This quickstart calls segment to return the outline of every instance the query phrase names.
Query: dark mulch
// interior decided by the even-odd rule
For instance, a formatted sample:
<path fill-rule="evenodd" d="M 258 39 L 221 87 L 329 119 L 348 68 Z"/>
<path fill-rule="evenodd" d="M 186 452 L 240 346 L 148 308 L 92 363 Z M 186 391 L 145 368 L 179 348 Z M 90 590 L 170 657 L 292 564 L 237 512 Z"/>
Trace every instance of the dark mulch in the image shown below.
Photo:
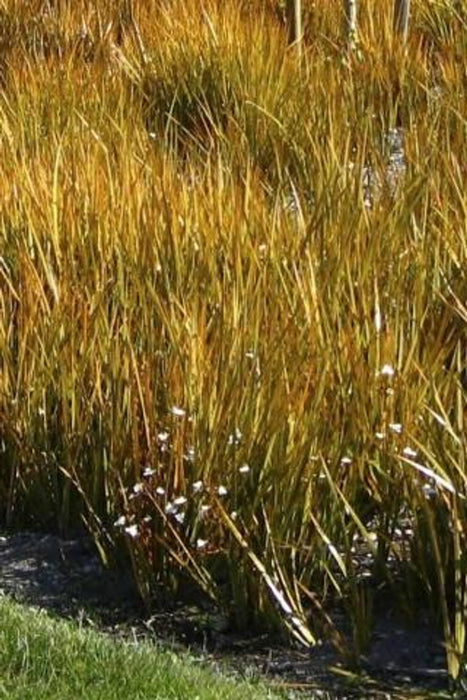
<path fill-rule="evenodd" d="M 333 649 L 326 643 L 307 652 L 268 635 L 240 636 L 226 629 L 215 616 L 188 605 L 169 606 L 150 615 L 145 611 L 129 578 L 123 571 L 109 572 L 102 566 L 93 546 L 86 538 L 63 540 L 54 535 L 31 533 L 15 533 L 0 535 L 0 591 L 20 601 L 47 609 L 61 616 L 73 618 L 114 635 L 135 638 L 151 638 L 204 655 L 207 659 L 239 671 L 244 675 L 262 675 L 275 684 L 302 691 L 306 697 L 337 698 L 378 698 L 427 697 L 429 691 L 445 690 L 447 686 L 444 652 L 440 635 L 430 625 L 420 623 L 414 628 L 407 628 L 388 610 L 378 611 L 370 650 L 361 665 L 362 672 L 359 677 L 347 675 Z"/>

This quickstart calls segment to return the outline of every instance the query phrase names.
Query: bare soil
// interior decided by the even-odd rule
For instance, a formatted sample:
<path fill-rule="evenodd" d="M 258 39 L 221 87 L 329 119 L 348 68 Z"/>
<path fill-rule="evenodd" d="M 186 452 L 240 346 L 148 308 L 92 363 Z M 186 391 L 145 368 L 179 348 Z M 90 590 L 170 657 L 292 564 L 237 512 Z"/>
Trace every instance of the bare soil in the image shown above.
<path fill-rule="evenodd" d="M 243 675 L 260 675 L 267 681 L 305 697 L 336 699 L 355 698 L 393 699 L 410 697 L 427 698 L 430 692 L 446 690 L 448 681 L 444 665 L 445 659 L 441 636 L 437 630 L 424 621 L 407 628 L 390 608 L 377 610 L 369 652 L 362 658 L 359 675 L 348 673 L 330 645 L 323 644 L 309 651 L 298 648 L 268 634 L 243 636 L 234 633 L 212 614 L 188 604 L 170 605 L 149 614 L 143 607 L 128 575 L 121 571 L 108 571 L 102 565 L 91 542 L 84 538 L 63 540 L 54 535 L 33 533 L 12 533 L 0 535 L 0 592 L 22 602 L 43 608 L 61 616 L 74 619 L 115 636 L 138 639 L 150 638 L 176 648 L 184 648 L 203 656 L 208 662 L 238 671 Z"/>

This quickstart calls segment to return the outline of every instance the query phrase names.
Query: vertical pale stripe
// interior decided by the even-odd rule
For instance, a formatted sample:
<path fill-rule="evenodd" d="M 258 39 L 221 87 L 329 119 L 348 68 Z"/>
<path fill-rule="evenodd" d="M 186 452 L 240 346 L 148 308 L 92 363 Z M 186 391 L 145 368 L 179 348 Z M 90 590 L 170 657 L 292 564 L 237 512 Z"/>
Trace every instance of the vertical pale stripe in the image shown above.
<path fill-rule="evenodd" d="M 395 0 L 394 13 L 394 31 L 401 36 L 403 43 L 407 40 L 409 27 L 410 7 L 410 0 Z"/>
<path fill-rule="evenodd" d="M 345 30 L 349 49 L 354 49 L 356 45 L 358 32 L 357 13 L 358 9 L 357 0 L 344 0 L 345 6 Z"/>

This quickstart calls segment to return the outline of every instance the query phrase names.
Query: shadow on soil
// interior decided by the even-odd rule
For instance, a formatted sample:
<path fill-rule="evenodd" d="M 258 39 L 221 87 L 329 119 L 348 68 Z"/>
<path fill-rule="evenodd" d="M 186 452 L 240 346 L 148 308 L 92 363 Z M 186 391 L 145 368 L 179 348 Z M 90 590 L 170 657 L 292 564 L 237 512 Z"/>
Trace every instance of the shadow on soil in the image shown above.
<path fill-rule="evenodd" d="M 361 671 L 357 676 L 344 669 L 332 648 L 327 643 L 307 651 L 267 635 L 241 636 L 232 632 L 213 614 L 188 605 L 168 606 L 148 616 L 129 578 L 121 572 L 109 572 L 101 564 L 90 541 L 85 539 L 61 540 L 57 536 L 33 533 L 16 533 L 0 535 L 0 592 L 22 602 L 44 608 L 60 616 L 77 619 L 82 623 L 119 637 L 137 639 L 153 639 L 179 649 L 188 649 L 212 662 L 237 671 L 243 676 L 261 676 L 274 687 L 280 687 L 292 693 L 303 692 L 302 697 L 327 698 L 331 700 L 350 698 L 428 698 L 432 693 L 447 698 L 448 679 L 444 666 L 445 659 L 441 636 L 431 627 L 419 624 L 416 628 L 406 628 L 388 611 L 379 612 L 375 622 L 370 652 L 362 661 Z"/>

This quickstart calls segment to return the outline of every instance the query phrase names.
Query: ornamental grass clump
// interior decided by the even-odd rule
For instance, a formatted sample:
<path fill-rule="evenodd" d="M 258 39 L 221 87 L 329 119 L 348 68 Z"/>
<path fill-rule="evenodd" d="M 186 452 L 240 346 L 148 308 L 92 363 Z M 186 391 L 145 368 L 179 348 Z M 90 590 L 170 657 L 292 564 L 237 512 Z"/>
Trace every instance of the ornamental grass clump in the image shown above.
<path fill-rule="evenodd" d="M 451 31 L 446 10 L 445 28 L 433 42 L 422 41 L 439 12 L 434 3 L 413 2 L 412 31 L 404 50 L 393 51 L 389 19 L 380 3 L 367 3 L 360 22 L 359 54 L 348 58 L 328 2 L 305 7 L 303 60 L 287 49 L 287 34 L 273 3 L 204 2 L 141 3 L 117 2 L 58 4 L 41 13 L 36 5 L 7 0 L 0 21 L 7 29 L 1 51 L 6 67 L 0 99 L 0 126 L 3 154 L 0 165 L 0 518 L 10 526 L 38 526 L 73 532 L 86 524 L 104 560 L 126 559 L 149 606 L 168 593 L 186 596 L 195 583 L 198 597 L 219 606 L 237 627 L 262 626 L 283 630 L 310 647 L 324 634 L 351 663 L 372 644 L 372 625 L 383 600 L 416 617 L 428 615 L 443 628 L 449 674 L 460 683 L 465 669 L 465 547 L 466 123 L 463 67 L 456 58 L 467 51 L 465 21 L 459 12 L 453 19 L 463 31 Z M 60 51 L 35 50 L 53 24 L 60 39 Z M 37 9 L 35 45 L 20 38 Z M 346 610 L 349 628 L 337 626 L 335 610 Z"/>
<path fill-rule="evenodd" d="M 309 95 L 303 86 L 303 77 L 295 61 L 282 50 L 283 38 L 279 30 L 263 32 L 264 16 L 255 19 L 251 16 L 237 20 L 239 36 L 225 20 L 215 27 L 206 11 L 196 34 L 188 33 L 189 25 L 183 29 L 188 35 L 170 39 L 160 47 L 144 46 L 144 61 L 138 54 L 131 60 L 122 59 L 122 66 L 130 79 L 133 94 L 142 105 L 146 129 L 155 142 L 164 142 L 176 150 L 180 161 L 205 161 L 207 155 L 216 153 L 229 160 L 241 172 L 247 159 L 258 169 L 264 181 L 276 186 L 291 171 L 297 169 L 300 149 L 297 140 L 305 135 L 299 115 L 305 109 Z M 245 53 L 245 40 L 250 43 L 250 51 Z"/>

